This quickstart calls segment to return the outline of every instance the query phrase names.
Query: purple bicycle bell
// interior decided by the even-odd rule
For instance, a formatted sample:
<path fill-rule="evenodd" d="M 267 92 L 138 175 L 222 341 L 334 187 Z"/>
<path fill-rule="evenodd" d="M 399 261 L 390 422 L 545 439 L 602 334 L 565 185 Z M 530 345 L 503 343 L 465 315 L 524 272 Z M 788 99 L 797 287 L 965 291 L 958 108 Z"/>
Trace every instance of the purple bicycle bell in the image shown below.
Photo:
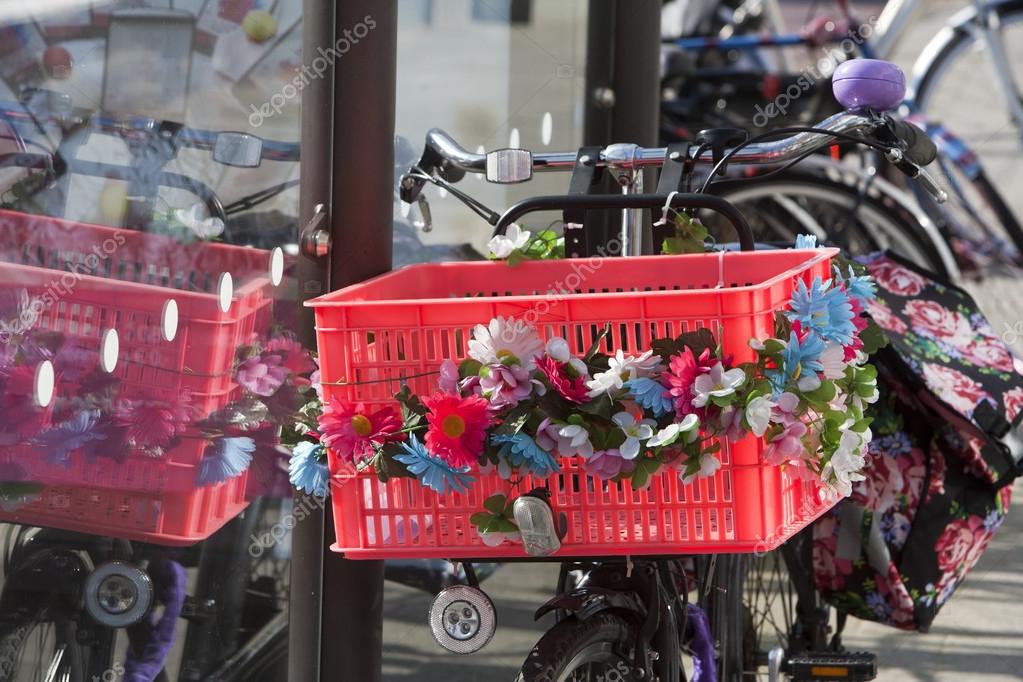
<path fill-rule="evenodd" d="M 846 109 L 852 111 L 867 109 L 877 111 L 885 111 L 894 109 L 902 103 L 905 95 L 906 85 L 904 73 L 898 66 L 887 61 L 871 59 L 854 59 L 841 63 L 836 69 L 832 78 L 833 93 L 838 102 Z"/>

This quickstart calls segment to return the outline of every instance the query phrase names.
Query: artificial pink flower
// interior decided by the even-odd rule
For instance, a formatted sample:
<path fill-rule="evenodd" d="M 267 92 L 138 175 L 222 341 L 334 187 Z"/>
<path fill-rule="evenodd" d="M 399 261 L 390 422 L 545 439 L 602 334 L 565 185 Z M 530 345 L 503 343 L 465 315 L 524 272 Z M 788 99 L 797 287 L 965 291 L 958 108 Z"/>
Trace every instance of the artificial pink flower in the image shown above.
<path fill-rule="evenodd" d="M 5 370 L 0 376 L 2 380 L 2 390 L 0 396 L 0 439 L 6 441 L 10 434 L 16 434 L 18 440 L 30 438 L 51 425 L 55 401 L 51 400 L 48 406 L 44 408 L 37 405 L 35 398 L 35 380 L 36 366 L 24 365 Z M 55 385 L 59 385 L 61 376 L 55 376 Z"/>
<path fill-rule="evenodd" d="M 191 396 L 186 391 L 174 399 L 122 400 L 114 407 L 113 422 L 117 427 L 124 429 L 124 440 L 130 446 L 146 450 L 163 449 L 169 447 L 173 440 L 187 429 L 195 417 L 195 409 L 191 404 Z"/>
<path fill-rule="evenodd" d="M 617 448 L 594 452 L 591 456 L 582 461 L 582 467 L 585 472 L 602 480 L 609 480 L 623 473 L 629 473 L 635 469 L 635 461 L 624 459 Z"/>
<path fill-rule="evenodd" d="M 530 395 L 533 389 L 533 385 L 530 372 L 519 364 L 509 366 L 499 363 L 484 366 L 476 391 L 489 401 L 491 409 L 497 411 L 513 407 Z"/>
<path fill-rule="evenodd" d="M 290 370 L 285 366 L 283 356 L 275 353 L 263 353 L 263 354 L 250 357 L 238 366 L 235 376 L 237 383 L 252 393 L 264 397 L 273 395 L 281 386 L 290 374 Z"/>
<path fill-rule="evenodd" d="M 439 392 L 423 401 L 429 411 L 426 416 L 429 426 L 424 442 L 429 452 L 439 457 L 452 466 L 461 468 L 476 462 L 483 449 L 486 436 L 486 430 L 490 423 L 488 412 L 489 406 L 487 400 L 477 396 L 463 398 L 447 393 Z"/>
<path fill-rule="evenodd" d="M 543 355 L 537 357 L 537 365 L 546 377 L 554 390 L 568 401 L 579 404 L 589 400 L 585 376 L 581 375 L 572 376 L 569 372 L 569 362 L 559 362 L 548 355 Z"/>
<path fill-rule="evenodd" d="M 717 362 L 711 355 L 710 349 L 705 349 L 698 358 L 693 353 L 691 349 L 687 347 L 670 358 L 669 369 L 662 374 L 662 381 L 666 379 L 669 392 L 673 399 L 677 416 L 682 417 L 691 413 L 696 414 L 702 421 L 706 421 L 708 417 L 708 411 L 712 409 L 713 405 L 697 408 L 692 405 L 695 394 L 694 385 L 697 377 L 710 371 Z"/>
<path fill-rule="evenodd" d="M 778 465 L 791 460 L 796 460 L 801 457 L 805 449 L 801 440 L 808 430 L 803 422 L 794 421 L 783 427 L 782 431 L 772 438 L 764 452 L 764 461 L 771 465 Z"/>
<path fill-rule="evenodd" d="M 373 445 L 402 439 L 400 418 L 392 406 L 387 406 L 372 412 L 362 403 L 352 404 L 333 397 L 325 406 L 319 420 L 321 442 L 346 461 L 353 461 L 360 458 L 367 458 L 373 456 Z"/>
<path fill-rule="evenodd" d="M 306 375 L 317 369 L 317 365 L 307 350 L 295 339 L 288 336 L 278 336 L 269 339 L 263 348 L 264 352 L 277 354 L 283 357 L 283 364 L 293 375 Z"/>
<path fill-rule="evenodd" d="M 439 386 L 441 391 L 452 394 L 459 394 L 459 383 L 460 377 L 458 365 L 452 359 L 445 359 L 440 366 L 440 375 Z"/>

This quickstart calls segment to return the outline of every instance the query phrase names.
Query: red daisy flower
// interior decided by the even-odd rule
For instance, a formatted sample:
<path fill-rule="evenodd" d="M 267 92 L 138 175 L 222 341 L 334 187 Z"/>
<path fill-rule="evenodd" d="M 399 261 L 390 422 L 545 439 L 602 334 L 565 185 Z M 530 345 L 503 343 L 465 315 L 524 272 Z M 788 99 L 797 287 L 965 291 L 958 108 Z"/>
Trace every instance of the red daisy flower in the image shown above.
<path fill-rule="evenodd" d="M 581 376 L 572 377 L 568 372 L 568 363 L 560 363 L 547 354 L 537 356 L 536 364 L 547 378 L 552 387 L 563 397 L 567 400 L 574 403 L 583 403 L 589 400 L 588 391 L 585 383 L 587 377 Z"/>
<path fill-rule="evenodd" d="M 352 404 L 333 397 L 324 407 L 323 414 L 319 417 L 320 435 L 321 442 L 346 461 L 353 461 L 358 458 L 367 458 L 373 456 L 373 445 L 401 439 L 401 421 L 393 406 L 386 406 L 371 413 L 363 403 Z"/>
<path fill-rule="evenodd" d="M 706 372 L 717 362 L 711 355 L 710 349 L 705 349 L 698 358 L 693 353 L 691 349 L 687 347 L 671 357 L 668 371 L 663 372 L 662 381 L 667 381 L 668 393 L 673 397 L 677 416 L 682 417 L 691 413 L 697 414 L 701 421 L 708 419 L 707 408 L 696 408 L 691 404 L 695 394 L 693 386 L 697 377 Z"/>
<path fill-rule="evenodd" d="M 423 402 L 430 411 L 426 414 L 429 425 L 425 440 L 428 451 L 455 467 L 464 467 L 475 462 L 483 450 L 487 427 L 491 424 L 488 415 L 488 400 L 477 396 L 463 398 L 447 393 L 439 392 Z"/>

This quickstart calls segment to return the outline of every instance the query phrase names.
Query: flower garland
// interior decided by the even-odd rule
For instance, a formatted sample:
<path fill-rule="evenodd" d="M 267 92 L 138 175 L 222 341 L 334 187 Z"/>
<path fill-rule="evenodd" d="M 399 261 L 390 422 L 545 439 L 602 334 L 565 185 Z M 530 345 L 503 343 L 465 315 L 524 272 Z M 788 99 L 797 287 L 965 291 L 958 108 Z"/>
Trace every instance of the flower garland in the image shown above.
<path fill-rule="evenodd" d="M 81 453 L 88 463 L 102 457 L 120 461 L 131 455 L 160 459 L 188 438 L 203 441 L 203 456 L 197 467 L 194 486 L 204 488 L 241 475 L 259 457 L 268 462 L 280 459 L 280 433 L 294 428 L 297 412 L 316 388 L 308 377 L 316 368 L 315 359 L 291 336 L 279 329 L 262 338 L 254 337 L 238 350 L 232 377 L 240 389 L 235 400 L 208 415 L 199 412 L 189 391 L 135 391 L 128 398 L 117 375 L 102 370 L 97 351 L 73 336 L 37 327 L 32 313 L 34 300 L 24 288 L 0 297 L 0 387 L 4 388 L 0 413 L 0 453 L 8 455 L 11 463 L 5 466 L 3 487 L 35 487 L 30 471 L 21 463 L 26 445 L 49 466 L 70 469 L 73 453 Z M 36 365 L 44 359 L 53 363 L 57 388 L 53 402 L 42 408 L 34 400 L 32 383 Z M 11 319 L 33 324 L 8 324 Z"/>
<path fill-rule="evenodd" d="M 514 484 L 526 475 L 543 478 L 562 471 L 559 459 L 574 458 L 585 473 L 602 481 L 629 481 L 634 489 L 644 488 L 659 471 L 674 470 L 685 483 L 714 474 L 722 464 L 718 456 L 722 441 L 736 442 L 750 434 L 765 441 L 763 458 L 768 464 L 793 466 L 841 496 L 850 495 L 852 483 L 860 479 L 871 434 L 864 407 L 877 400 L 876 372 L 866 358 L 885 342 L 882 333 L 862 314 L 874 296 L 873 282 L 850 262 L 835 267 L 832 279 L 799 283 L 786 310 L 776 314 L 774 337 L 750 342 L 756 360 L 740 364 L 723 355 L 712 332 L 705 329 L 655 341 L 641 354 L 598 352 L 607 328 L 585 354 L 575 355 L 566 339 L 555 337 L 543 342 L 534 328 L 515 319 L 498 317 L 473 329 L 464 361 L 444 360 L 435 393 L 419 398 L 405 387 L 394 396 L 399 405 L 372 408 L 333 397 L 324 407 L 314 434 L 319 440 L 296 449 L 291 469 L 293 483 L 308 492 L 326 493 L 325 447 L 341 461 L 361 468 L 373 467 L 382 482 L 393 476 L 410 476 L 440 494 L 467 490 L 476 475 L 494 473 Z M 501 495 L 490 498 L 473 520 L 482 534 L 515 534 L 509 498 Z"/>

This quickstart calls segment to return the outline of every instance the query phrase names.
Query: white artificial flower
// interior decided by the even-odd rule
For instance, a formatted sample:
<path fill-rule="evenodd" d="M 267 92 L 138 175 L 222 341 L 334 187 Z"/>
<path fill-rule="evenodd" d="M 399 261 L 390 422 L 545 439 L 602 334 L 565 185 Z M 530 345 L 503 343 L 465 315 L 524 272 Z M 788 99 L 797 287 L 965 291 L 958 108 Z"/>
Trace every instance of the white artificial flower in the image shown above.
<path fill-rule="evenodd" d="M 747 423 L 749 424 L 751 432 L 758 437 L 762 437 L 769 426 L 775 403 L 765 396 L 757 396 L 747 405 L 745 413 Z"/>
<path fill-rule="evenodd" d="M 626 355 L 619 348 L 615 355 L 609 358 L 609 370 L 595 374 L 586 384 L 590 390 L 588 394 L 591 398 L 596 397 L 604 393 L 610 393 L 622 389 L 626 381 L 638 378 L 649 377 L 658 369 L 661 363 L 660 356 L 653 356 L 653 351 L 649 350 L 638 356 Z"/>
<path fill-rule="evenodd" d="M 715 455 L 708 453 L 704 453 L 700 460 L 700 467 L 698 471 L 692 474 L 682 476 L 682 480 L 684 484 L 689 484 L 698 477 L 706 477 L 713 476 L 721 466 L 721 461 Z"/>
<path fill-rule="evenodd" d="M 520 228 L 517 224 L 513 223 L 507 229 L 505 235 L 495 235 L 488 243 L 488 247 L 491 254 L 494 258 L 501 259 L 507 259 L 515 250 L 524 248 L 528 244 L 531 237 L 531 232 Z"/>
<path fill-rule="evenodd" d="M 485 365 L 504 362 L 510 360 L 515 364 L 520 364 L 528 371 L 535 369 L 535 357 L 543 352 L 543 345 L 534 328 L 519 320 L 512 318 L 495 317 L 486 326 L 477 324 L 468 343 L 468 353 L 470 357 Z"/>
<path fill-rule="evenodd" d="M 566 363 L 570 361 L 571 357 L 571 352 L 568 344 L 565 339 L 558 337 L 554 337 L 547 341 L 545 350 L 548 356 L 560 363 Z"/>
<path fill-rule="evenodd" d="M 172 216 L 201 239 L 210 239 L 221 235 L 225 229 L 224 221 L 217 217 L 204 217 L 205 212 L 203 204 L 195 203 L 188 209 L 175 209 Z"/>
<path fill-rule="evenodd" d="M 612 418 L 626 436 L 625 442 L 618 448 L 623 459 L 630 460 L 635 459 L 640 453 L 642 441 L 648 440 L 654 435 L 653 428 L 656 424 L 655 420 L 645 419 L 638 422 L 630 412 L 623 411 L 615 414 Z"/>
<path fill-rule="evenodd" d="M 557 450 L 560 455 L 565 457 L 577 455 L 587 459 L 593 455 L 593 448 L 588 431 L 580 425 L 569 424 L 562 427 L 558 432 L 558 445 Z"/>
<path fill-rule="evenodd" d="M 725 371 L 722 364 L 718 362 L 709 372 L 698 376 L 694 382 L 693 387 L 696 394 L 692 401 L 693 407 L 703 407 L 714 397 L 723 397 L 734 394 L 736 390 L 744 383 L 746 378 L 743 370 L 738 368 Z"/>
<path fill-rule="evenodd" d="M 688 414 L 683 418 L 682 422 L 669 424 L 667 427 L 658 431 L 648 442 L 648 446 L 653 447 L 658 447 L 674 443 L 680 435 L 684 435 L 699 425 L 699 418 L 694 414 Z"/>
<path fill-rule="evenodd" d="M 797 381 L 797 388 L 804 393 L 812 392 L 820 387 L 822 383 L 818 375 L 814 372 L 810 372 L 801 375 Z"/>
<path fill-rule="evenodd" d="M 832 380 L 844 378 L 847 365 L 845 358 L 845 351 L 841 345 L 830 341 L 820 356 L 820 361 L 823 366 L 823 373 L 825 378 Z"/>
<path fill-rule="evenodd" d="M 863 451 L 870 438 L 869 430 L 862 434 L 847 429 L 841 435 L 839 445 L 822 472 L 822 478 L 829 483 L 843 496 L 850 496 L 852 489 L 852 484 L 865 478 L 860 472 L 866 463 Z M 833 476 L 834 482 L 829 481 Z"/>

